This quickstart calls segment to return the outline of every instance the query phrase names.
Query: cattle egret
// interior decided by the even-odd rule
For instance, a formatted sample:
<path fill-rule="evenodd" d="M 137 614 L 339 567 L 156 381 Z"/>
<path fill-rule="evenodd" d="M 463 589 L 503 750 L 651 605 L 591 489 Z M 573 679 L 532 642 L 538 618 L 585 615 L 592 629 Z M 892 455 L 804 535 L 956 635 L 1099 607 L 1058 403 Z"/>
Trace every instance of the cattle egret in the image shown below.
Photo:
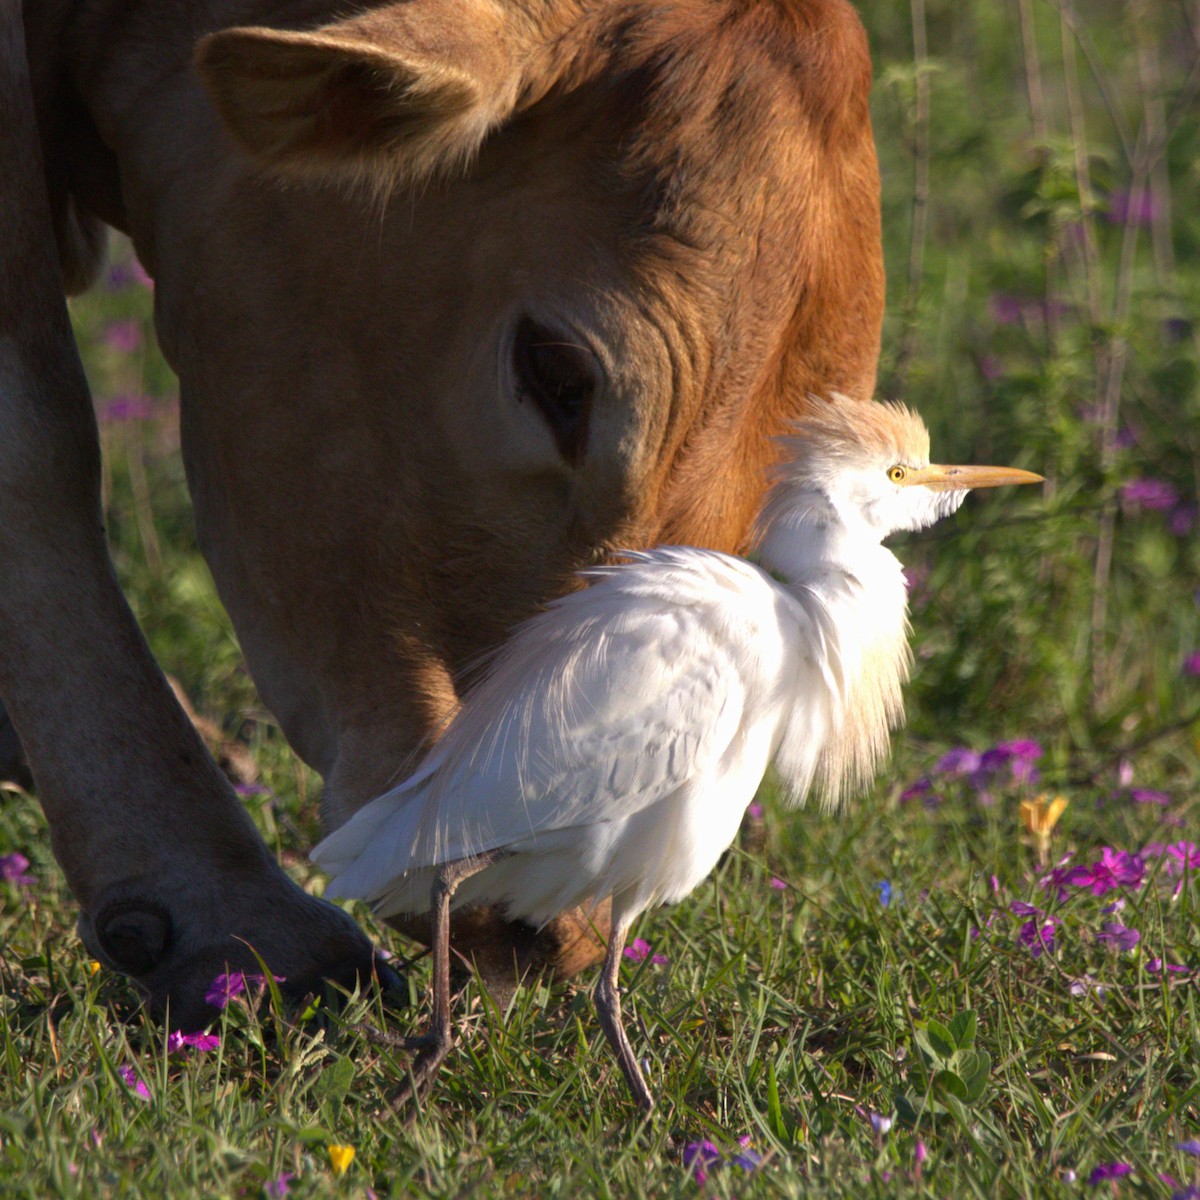
<path fill-rule="evenodd" d="M 682 899 L 707 876 L 732 841 L 770 763 L 795 803 L 814 790 L 830 805 L 868 783 L 902 714 L 900 687 L 908 673 L 906 590 L 900 561 L 880 543 L 892 532 L 922 528 L 957 510 L 970 488 L 1038 482 L 1041 476 L 1011 468 L 930 465 L 928 432 L 919 417 L 901 405 L 817 398 L 784 444 L 786 459 L 767 497 L 758 528 L 757 564 L 693 547 L 659 547 L 583 572 L 590 586 L 562 597 L 516 630 L 416 771 L 320 843 L 312 857 L 334 877 L 326 895 L 364 898 L 381 917 L 433 911 L 433 1023 L 412 1070 L 417 1091 L 425 1089 L 451 1045 L 448 932 L 451 906 L 500 903 L 514 917 L 540 925 L 567 908 L 612 896 L 612 929 L 594 998 L 598 1017 L 636 1100 L 648 1111 L 654 1103 L 621 1021 L 617 971 L 631 923 L 645 908 Z"/>

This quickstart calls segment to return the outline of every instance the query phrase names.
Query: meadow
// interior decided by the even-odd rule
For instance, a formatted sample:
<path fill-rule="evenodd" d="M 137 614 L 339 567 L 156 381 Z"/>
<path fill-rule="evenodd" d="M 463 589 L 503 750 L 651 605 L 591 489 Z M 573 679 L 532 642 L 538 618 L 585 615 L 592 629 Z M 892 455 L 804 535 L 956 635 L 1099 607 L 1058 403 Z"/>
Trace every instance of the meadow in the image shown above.
<path fill-rule="evenodd" d="M 893 759 L 870 793 L 840 813 L 785 810 L 767 786 L 718 872 L 682 905 L 645 914 L 623 967 L 631 1036 L 661 1103 L 649 1121 L 634 1108 L 590 1009 L 589 984 L 529 983 L 502 1009 L 472 983 L 458 1002 L 463 1034 L 425 1109 L 408 1125 L 389 1109 L 407 1059 L 366 1039 L 355 1024 L 423 1025 L 427 961 L 412 966 L 408 1009 L 387 1014 L 376 996 L 353 997 L 341 1013 L 293 1014 L 234 995 L 207 1039 L 182 1039 L 144 1019 L 129 984 L 88 961 L 35 797 L 7 786 L 0 810 L 0 1196 L 449 1197 L 453 1196 L 1200 1197 L 1200 886 L 1200 370 L 1200 9 L 1193 3 L 1099 0 L 861 0 L 877 70 L 873 112 L 883 174 L 889 296 L 879 390 L 922 411 L 943 460 L 1014 463 L 1047 475 L 1042 495 L 973 495 L 956 518 L 896 546 L 909 571 L 916 666 Z M 104 498 L 114 562 L 156 654 L 201 712 L 252 753 L 260 776 L 240 789 L 265 838 L 305 887 L 323 886 L 304 855 L 317 839 L 319 780 L 293 756 L 255 692 L 194 540 L 178 444 L 176 383 L 153 346 L 150 285 L 118 241 L 101 285 L 72 304 L 105 447 Z M 398 958 L 413 947 L 355 912 Z"/>

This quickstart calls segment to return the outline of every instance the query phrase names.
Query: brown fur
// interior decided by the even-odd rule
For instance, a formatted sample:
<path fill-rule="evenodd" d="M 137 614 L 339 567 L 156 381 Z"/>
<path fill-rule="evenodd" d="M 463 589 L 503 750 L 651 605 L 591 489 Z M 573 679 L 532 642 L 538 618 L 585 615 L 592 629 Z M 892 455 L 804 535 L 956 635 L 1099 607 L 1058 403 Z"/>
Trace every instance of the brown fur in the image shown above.
<path fill-rule="evenodd" d="M 334 825 L 394 780 L 443 720 L 472 664 L 583 565 L 627 546 L 670 540 L 737 550 L 745 545 L 779 435 L 814 393 L 868 396 L 873 386 L 883 294 L 877 178 L 867 107 L 870 73 L 864 36 L 845 0 L 372 0 L 338 21 L 328 0 L 58 0 L 28 7 L 52 210 L 99 216 L 128 229 L 156 279 L 160 342 L 181 378 L 183 439 L 201 541 L 262 693 L 300 753 L 326 776 L 325 812 Z M 506 337 L 518 315 L 529 312 L 592 347 L 603 379 L 579 458 L 565 462 L 529 402 L 508 389 Z M 73 857 L 67 875 L 86 906 L 120 885 L 122 868 L 94 828 L 97 818 L 69 786 L 51 817 L 57 840 L 102 848 Z M 145 780 L 124 790 L 127 828 L 151 837 L 194 804 L 148 760 Z M 202 881 L 220 870 L 219 846 L 238 841 L 218 805 L 206 836 L 218 850 L 181 849 L 174 871 Z M 281 936 L 269 913 L 228 902 L 216 925 L 248 922 L 265 951 Z M 161 704 L 162 689 L 130 683 L 121 708 Z M 81 137 L 49 138 L 52 112 L 76 112 Z M 56 524 L 81 527 L 93 519 L 86 507 L 57 501 Z M 478 934 L 504 957 L 507 935 L 493 922 Z M 64 264 L 78 260 L 63 220 L 56 224 Z M 100 697 L 112 687 L 100 676 L 83 682 Z M 53 774 L 52 745 L 35 771 Z"/>

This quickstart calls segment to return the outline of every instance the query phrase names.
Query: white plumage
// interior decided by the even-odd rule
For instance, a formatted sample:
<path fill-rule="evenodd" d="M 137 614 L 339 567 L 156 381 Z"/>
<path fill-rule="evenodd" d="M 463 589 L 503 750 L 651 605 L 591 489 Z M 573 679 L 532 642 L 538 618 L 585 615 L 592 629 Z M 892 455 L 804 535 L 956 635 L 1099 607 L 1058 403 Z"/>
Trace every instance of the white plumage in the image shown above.
<path fill-rule="evenodd" d="M 1006 468 L 931 468 L 924 425 L 905 408 L 837 399 L 811 402 L 809 416 L 785 444 L 789 457 L 771 491 L 759 530 L 759 567 L 729 555 L 690 547 L 659 547 L 584 573 L 589 582 L 517 629 L 414 775 L 367 805 L 317 847 L 312 857 L 334 877 L 327 895 L 364 898 L 382 916 L 430 911 L 440 873 L 459 863 L 444 904 L 501 903 L 512 916 L 540 924 L 573 906 L 613 897 L 613 933 L 597 996 L 601 1017 L 635 1095 L 648 1108 L 652 1102 L 619 1020 L 615 970 L 631 921 L 649 906 L 681 899 L 706 877 L 730 843 L 771 762 L 796 802 L 814 787 L 830 802 L 869 781 L 902 714 L 900 691 L 908 666 L 905 588 L 899 561 L 879 543 L 893 530 L 920 527 L 957 508 L 968 487 L 1038 479 Z M 449 1031 L 425 1057 L 431 1075 L 449 1043 Z"/>

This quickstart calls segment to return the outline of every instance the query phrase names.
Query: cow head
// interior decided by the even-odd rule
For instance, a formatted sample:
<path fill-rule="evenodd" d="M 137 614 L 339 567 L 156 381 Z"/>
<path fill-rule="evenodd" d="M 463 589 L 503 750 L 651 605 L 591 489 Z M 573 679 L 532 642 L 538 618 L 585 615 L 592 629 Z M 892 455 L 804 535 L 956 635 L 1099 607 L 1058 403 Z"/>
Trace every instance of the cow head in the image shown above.
<path fill-rule="evenodd" d="M 277 484 L 279 519 L 255 519 L 272 578 L 254 582 L 254 552 L 214 568 L 268 701 L 286 717 L 293 669 L 344 616 L 351 579 L 358 621 L 389 632 L 385 648 L 344 640 L 315 667 L 327 716 L 344 734 L 336 752 L 307 751 L 322 769 L 341 762 L 341 793 L 352 808 L 387 780 L 344 765 L 395 728 L 410 748 L 454 695 L 448 681 L 585 563 L 624 547 L 669 540 L 734 549 L 744 546 L 778 435 L 814 391 L 866 396 L 873 388 L 882 300 L 877 174 L 867 106 L 870 71 L 862 30 L 844 0 L 700 0 L 546 4 L 538 0 L 411 0 L 378 4 L 349 19 L 311 29 L 226 28 L 201 41 L 196 62 L 225 127 L 250 158 L 240 231 L 260 220 L 260 242 L 301 197 L 324 196 L 306 237 L 339 245 L 326 299 L 348 335 L 314 355 L 320 315 L 277 331 L 310 366 L 287 377 L 288 428 L 263 432 L 277 443 L 319 408 L 330 461 L 320 489 Z M 281 571 L 313 612 L 265 633 L 266 590 L 281 590 Z M 296 296 L 292 262 L 283 252 L 245 285 Z M 225 508 L 238 506 L 233 451 L 221 455 Z M 349 531 L 318 511 L 331 498 L 356 524 Z M 284 517 L 316 513 L 298 542 Z M 253 479 L 254 504 L 264 505 L 261 461 Z M 321 272 L 321 248 L 308 247 L 308 270 Z"/>

